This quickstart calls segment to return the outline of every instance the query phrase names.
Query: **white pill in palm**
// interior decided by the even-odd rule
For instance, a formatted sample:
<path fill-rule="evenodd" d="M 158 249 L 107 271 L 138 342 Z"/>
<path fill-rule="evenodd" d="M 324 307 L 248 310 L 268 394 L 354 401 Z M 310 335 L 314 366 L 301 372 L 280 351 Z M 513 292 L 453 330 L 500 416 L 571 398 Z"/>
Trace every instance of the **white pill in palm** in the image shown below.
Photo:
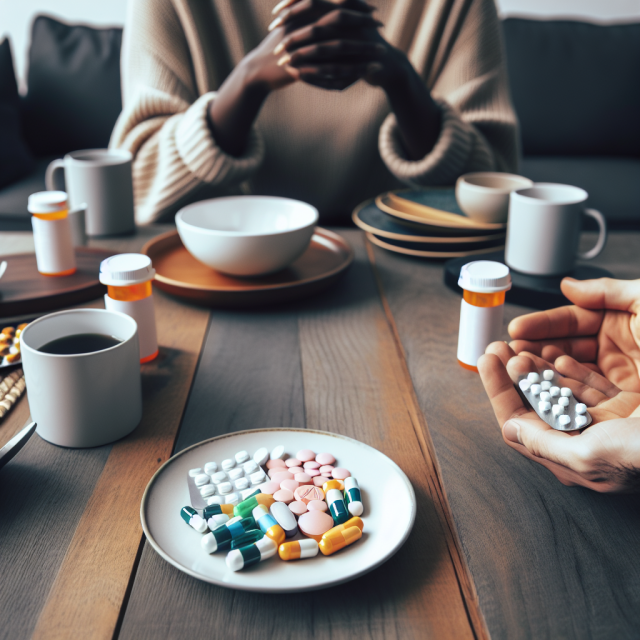
<path fill-rule="evenodd" d="M 519 386 L 522 391 L 525 392 L 531 387 L 531 382 L 527 379 L 523 379 L 519 381 Z"/>
<path fill-rule="evenodd" d="M 216 462 L 207 462 L 204 467 L 204 472 L 211 476 L 212 475 L 218 471 L 218 466 Z"/>
<path fill-rule="evenodd" d="M 539 396 L 541 401 L 549 401 L 550 397 L 551 397 L 549 392 L 547 391 L 542 391 Z"/>
<path fill-rule="evenodd" d="M 231 481 L 235 481 L 244 476 L 244 470 L 241 468 L 235 467 L 237 468 L 232 469 L 228 471 L 228 476 Z"/>
<path fill-rule="evenodd" d="M 528 374 L 527 379 L 532 383 L 538 383 L 540 380 L 540 376 L 537 372 L 532 372 Z"/>
<path fill-rule="evenodd" d="M 223 482 L 218 485 L 218 491 L 220 495 L 224 495 L 228 494 L 232 492 L 233 488 L 232 484 L 229 482 Z"/>
<path fill-rule="evenodd" d="M 556 386 L 552 386 L 549 390 L 549 392 L 552 398 L 558 397 L 560 394 L 560 388 Z"/>
<path fill-rule="evenodd" d="M 250 480 L 252 485 L 262 484 L 265 480 L 266 476 L 262 470 L 259 471 L 254 473 L 250 475 Z"/>
<path fill-rule="evenodd" d="M 246 475 L 249 475 L 257 471 L 259 468 L 258 464 L 253 460 L 251 460 L 245 463 L 244 462 L 243 468 Z"/>
<path fill-rule="evenodd" d="M 228 471 L 233 468 L 234 468 L 236 463 L 234 459 L 226 459 L 222 461 L 221 466 L 224 471 Z"/>
<path fill-rule="evenodd" d="M 558 404 L 561 406 L 565 407 L 569 406 L 570 403 L 569 398 L 565 397 L 560 397 L 558 400 Z"/>
<path fill-rule="evenodd" d="M 570 389 L 566 387 L 562 387 L 561 390 L 561 396 L 564 397 L 571 397 L 572 395 L 571 389 Z"/>
<path fill-rule="evenodd" d="M 242 464 L 247 461 L 248 461 L 250 457 L 247 451 L 243 450 L 235 454 L 235 459 L 237 464 Z"/>
<path fill-rule="evenodd" d="M 216 485 L 217 485 L 227 480 L 228 477 L 225 471 L 219 471 L 219 472 L 215 473 L 211 476 L 211 482 Z"/>
<path fill-rule="evenodd" d="M 587 420 L 586 416 L 582 415 L 578 415 L 575 419 L 575 426 L 579 428 L 585 426 L 587 422 Z"/>
<path fill-rule="evenodd" d="M 276 459 L 283 459 L 285 455 L 285 451 L 284 446 L 280 445 L 273 449 L 270 455 L 271 459 L 275 460 Z"/>
<path fill-rule="evenodd" d="M 585 404 L 581 403 L 577 403 L 575 407 L 575 410 L 577 414 L 585 414 L 587 410 L 587 408 Z"/>
<path fill-rule="evenodd" d="M 217 504 L 218 505 L 224 504 L 224 497 L 220 495 L 215 495 L 208 498 L 207 499 L 207 505 Z"/>
<path fill-rule="evenodd" d="M 541 390 L 541 388 L 540 384 L 532 384 L 530 388 L 531 393 L 536 396 L 540 394 Z"/>
<path fill-rule="evenodd" d="M 256 464 L 261 466 L 265 464 L 269 458 L 269 451 L 265 448 L 260 448 L 254 453 L 253 458 Z"/>
<path fill-rule="evenodd" d="M 549 381 L 553 380 L 554 376 L 554 374 L 553 370 L 545 370 L 543 373 L 543 377 L 545 381 Z"/>
<path fill-rule="evenodd" d="M 558 416 L 564 413 L 564 408 L 562 405 L 556 404 L 557 405 L 553 405 L 552 409 L 553 415 L 557 417 Z"/>
<path fill-rule="evenodd" d="M 203 472 L 202 468 L 196 468 L 189 470 L 189 472 L 188 473 L 190 477 L 194 478 L 199 475 L 203 473 Z"/>
<path fill-rule="evenodd" d="M 201 496 L 205 498 L 214 495 L 216 491 L 215 486 L 212 484 L 208 484 L 201 487 L 200 488 L 200 492 Z"/>
<path fill-rule="evenodd" d="M 243 490 L 248 488 L 250 483 L 249 484 L 249 480 L 245 477 L 238 478 L 240 479 L 235 480 L 234 485 L 235 489 L 239 490 Z"/>
<path fill-rule="evenodd" d="M 551 389 L 552 383 L 549 381 L 547 380 L 540 382 L 541 388 L 544 391 L 549 391 L 550 387 Z"/>
<path fill-rule="evenodd" d="M 228 504 L 233 504 L 234 506 L 238 504 L 240 500 L 240 495 L 236 492 L 234 492 L 227 495 L 226 496 L 225 503 Z"/>
<path fill-rule="evenodd" d="M 195 476 L 194 480 L 195 484 L 199 487 L 209 483 L 210 479 L 208 475 L 203 473 L 196 476 Z"/>
<path fill-rule="evenodd" d="M 571 419 L 568 415 L 564 414 L 559 416 L 558 421 L 561 426 L 565 427 L 569 425 L 571 421 Z"/>
<path fill-rule="evenodd" d="M 542 412 L 547 412 L 551 410 L 551 406 L 550 402 L 546 401 L 540 401 L 538 407 L 539 405 L 539 410 Z"/>

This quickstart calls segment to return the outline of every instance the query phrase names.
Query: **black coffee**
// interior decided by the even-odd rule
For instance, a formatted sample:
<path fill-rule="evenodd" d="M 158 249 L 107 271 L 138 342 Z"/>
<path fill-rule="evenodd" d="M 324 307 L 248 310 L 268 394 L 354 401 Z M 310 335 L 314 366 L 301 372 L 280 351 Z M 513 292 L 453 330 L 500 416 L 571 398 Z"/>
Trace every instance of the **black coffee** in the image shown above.
<path fill-rule="evenodd" d="M 39 348 L 38 351 L 45 353 L 63 355 L 79 354 L 95 352 L 110 348 L 122 342 L 116 338 L 102 334 L 90 333 L 86 333 L 67 336 L 53 340 Z"/>

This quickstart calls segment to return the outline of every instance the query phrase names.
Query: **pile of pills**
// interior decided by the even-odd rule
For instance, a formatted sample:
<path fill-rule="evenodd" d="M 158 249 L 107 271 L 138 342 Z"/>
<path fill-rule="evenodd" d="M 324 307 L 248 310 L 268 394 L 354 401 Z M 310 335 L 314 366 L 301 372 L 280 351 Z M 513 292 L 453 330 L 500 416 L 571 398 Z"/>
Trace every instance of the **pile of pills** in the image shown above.
<path fill-rule="evenodd" d="M 2 357 L 1 366 L 6 366 L 18 363 L 21 359 L 20 346 L 20 335 L 28 323 L 24 323 L 14 327 L 10 326 L 4 327 L 0 333 L 0 356 Z"/>
<path fill-rule="evenodd" d="M 181 508 L 181 518 L 194 529 L 203 535 L 201 545 L 206 553 L 227 552 L 226 564 L 231 570 L 236 571 L 278 555 L 284 561 L 311 558 L 320 552 L 328 556 L 361 539 L 364 524 L 361 518 L 364 510 L 358 482 L 347 469 L 336 466 L 336 458 L 329 453 L 316 453 L 308 449 L 298 451 L 295 457 L 288 457 L 282 445 L 270 451 L 263 447 L 250 456 L 247 451 L 240 451 L 235 456 L 220 463 L 208 462 L 202 467 L 189 470 L 188 482 L 197 488 L 206 505 L 200 514 L 193 505 Z"/>
<path fill-rule="evenodd" d="M 560 386 L 555 372 L 549 369 L 542 372 L 542 376 L 536 372 L 532 372 L 520 378 L 518 384 L 520 389 L 538 416 L 552 428 L 562 431 L 572 431 L 585 428 L 591 424 L 592 420 L 585 404 L 578 402 L 573 395 L 570 388 Z"/>

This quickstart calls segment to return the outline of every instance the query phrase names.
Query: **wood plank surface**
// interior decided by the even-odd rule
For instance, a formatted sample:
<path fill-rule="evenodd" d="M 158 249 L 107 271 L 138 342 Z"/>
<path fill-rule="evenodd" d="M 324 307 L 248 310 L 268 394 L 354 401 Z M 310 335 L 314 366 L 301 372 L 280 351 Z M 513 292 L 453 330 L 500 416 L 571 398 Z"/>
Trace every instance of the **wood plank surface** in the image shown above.
<path fill-rule="evenodd" d="M 640 496 L 604 496 L 584 489 L 563 487 L 549 472 L 505 446 L 478 375 L 461 369 L 456 362 L 456 355 L 460 298 L 443 285 L 441 264 L 434 261 L 418 261 L 375 249 L 376 266 L 399 333 L 421 408 L 425 414 L 441 468 L 444 485 L 490 635 L 494 640 L 526 638 L 637 638 L 640 627 Z M 613 233 L 605 253 L 594 262 L 625 278 L 640 277 L 640 234 Z M 505 321 L 529 311 L 525 308 L 507 305 Z"/>
<path fill-rule="evenodd" d="M 366 576 L 345 585 L 317 593 L 274 596 L 227 590 L 193 579 L 162 560 L 149 545 L 145 545 L 119 636 L 123 639 L 178 638 L 333 638 L 461 638 L 474 637 L 431 488 L 429 475 L 434 469 L 425 458 L 425 433 L 421 427 L 411 386 L 379 298 L 360 233 L 346 232 L 357 251 L 357 260 L 340 284 L 314 300 L 274 312 L 238 314 L 214 312 L 179 439 L 181 449 L 203 438 L 236 430 L 259 427 L 306 426 L 342 433 L 374 445 L 392 457 L 408 474 L 416 491 L 418 510 L 417 524 L 407 543 L 390 561 Z"/>

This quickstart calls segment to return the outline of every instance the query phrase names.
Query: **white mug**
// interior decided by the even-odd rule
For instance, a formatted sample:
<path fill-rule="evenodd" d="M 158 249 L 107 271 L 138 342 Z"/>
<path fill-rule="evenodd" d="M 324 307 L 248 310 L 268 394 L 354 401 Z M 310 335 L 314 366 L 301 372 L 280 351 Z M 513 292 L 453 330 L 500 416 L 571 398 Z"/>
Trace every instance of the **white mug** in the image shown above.
<path fill-rule="evenodd" d="M 64 169 L 65 189 L 69 196 L 71 210 L 86 204 L 86 233 L 90 236 L 107 236 L 131 233 L 135 230 L 132 177 L 132 154 L 126 150 L 93 149 L 71 152 L 62 159 L 55 160 L 49 164 L 45 177 L 46 189 L 56 190 L 56 172 Z"/>
<path fill-rule="evenodd" d="M 596 257 L 605 247 L 607 236 L 606 221 L 600 211 L 583 207 L 588 197 L 588 193 L 579 187 L 550 183 L 537 183 L 532 186 L 512 192 L 510 198 L 505 254 L 505 262 L 512 269 L 529 275 L 552 276 L 568 274 L 575 268 L 576 258 L 587 260 Z M 578 248 L 581 230 L 582 213 L 595 219 L 599 227 L 599 236 L 594 248 L 584 253 L 579 253 Z"/>
<path fill-rule="evenodd" d="M 98 309 L 79 309 L 50 314 L 30 323 L 21 334 L 21 353 L 31 415 L 37 425 L 37 433 L 44 439 L 58 446 L 81 448 L 100 446 L 122 438 L 135 429 L 142 417 L 142 402 L 137 325 L 133 319 L 122 313 Z M 65 355 L 46 353 L 38 350 L 48 343 L 62 337 L 88 333 L 96 333 L 115 337 L 121 342 L 109 348 L 94 352 Z"/>

